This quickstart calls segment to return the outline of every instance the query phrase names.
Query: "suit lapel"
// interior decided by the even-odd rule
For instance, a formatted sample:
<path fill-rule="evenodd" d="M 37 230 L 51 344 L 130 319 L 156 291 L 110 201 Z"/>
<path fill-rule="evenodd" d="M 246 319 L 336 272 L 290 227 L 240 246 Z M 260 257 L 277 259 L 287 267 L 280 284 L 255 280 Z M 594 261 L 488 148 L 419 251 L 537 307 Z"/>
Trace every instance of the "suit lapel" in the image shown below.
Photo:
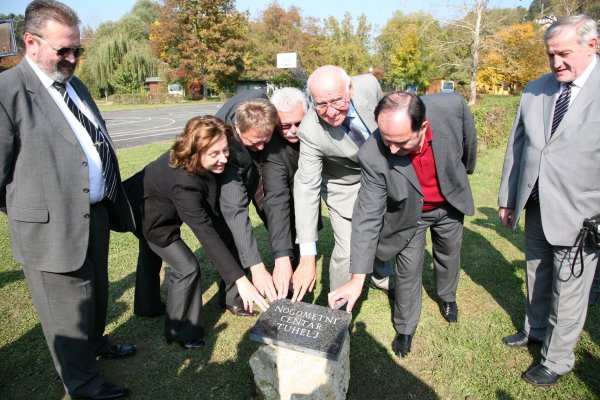
<path fill-rule="evenodd" d="M 26 59 L 23 59 L 20 66 L 25 78 L 27 91 L 31 94 L 31 98 L 36 107 L 47 123 L 54 127 L 53 131 L 59 134 L 70 143 L 74 145 L 80 145 L 75 134 L 55 102 L 29 65 Z"/>
<path fill-rule="evenodd" d="M 569 107 L 562 120 L 551 139 L 550 142 L 555 140 L 555 138 L 563 133 L 567 127 L 571 127 L 575 125 L 577 121 L 585 119 L 580 115 L 584 112 L 594 98 L 595 99 L 598 95 L 598 89 L 600 85 L 600 62 L 597 63 L 592 72 L 580 90 L 577 96 Z"/>
<path fill-rule="evenodd" d="M 351 138 L 347 136 L 341 126 L 335 127 L 330 125 L 319 117 L 316 111 L 311 107 L 312 112 L 315 119 L 315 123 L 323 130 L 322 135 L 327 135 L 331 139 L 330 142 L 346 157 L 356 162 L 358 162 L 357 156 L 358 148 Z"/>
<path fill-rule="evenodd" d="M 359 96 L 352 99 L 353 104 L 358 115 L 362 122 L 371 134 L 377 129 L 377 124 L 374 118 L 374 110 L 364 99 Z"/>
<path fill-rule="evenodd" d="M 413 187 L 422 195 L 421 187 L 409 157 L 393 155 L 389 155 L 389 150 L 388 153 L 388 159 L 390 167 L 397 171 L 406 177 Z"/>
<path fill-rule="evenodd" d="M 551 86 L 551 90 L 543 95 L 544 125 L 544 130 L 545 140 L 546 144 L 550 138 L 552 123 L 554 107 L 558 94 L 560 83 L 552 76 L 550 77 L 551 81 L 550 86 Z"/>

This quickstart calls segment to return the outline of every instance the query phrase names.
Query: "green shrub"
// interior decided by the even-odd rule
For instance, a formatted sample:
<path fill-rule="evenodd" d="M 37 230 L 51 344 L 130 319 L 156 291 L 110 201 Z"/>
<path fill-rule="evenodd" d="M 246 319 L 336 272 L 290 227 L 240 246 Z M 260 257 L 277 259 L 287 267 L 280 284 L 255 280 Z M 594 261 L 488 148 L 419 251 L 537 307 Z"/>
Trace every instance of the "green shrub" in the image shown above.
<path fill-rule="evenodd" d="M 498 147 L 506 144 L 509 135 L 511 130 L 520 97 L 514 96 L 502 96 L 490 95 L 488 96 L 481 96 L 479 102 L 471 108 L 475 121 L 478 139 L 478 145 L 481 150 Z"/>

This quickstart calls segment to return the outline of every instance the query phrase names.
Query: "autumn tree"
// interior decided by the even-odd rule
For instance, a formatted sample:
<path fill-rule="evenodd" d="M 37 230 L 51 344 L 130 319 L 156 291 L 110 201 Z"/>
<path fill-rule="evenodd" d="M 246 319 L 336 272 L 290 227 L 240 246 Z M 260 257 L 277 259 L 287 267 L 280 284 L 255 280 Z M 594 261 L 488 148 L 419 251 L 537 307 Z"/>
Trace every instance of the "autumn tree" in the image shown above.
<path fill-rule="evenodd" d="M 276 69 L 276 53 L 295 52 L 300 58 L 302 67 L 314 69 L 314 65 L 319 66 L 322 62 L 322 55 L 319 50 L 319 45 L 324 39 L 315 19 L 303 17 L 299 8 L 295 6 L 284 9 L 274 1 L 254 20 L 250 22 L 250 27 L 248 33 L 248 43 L 244 56 L 244 77 L 250 79 L 267 79 L 276 85 L 301 87 L 305 82 L 304 70 L 295 69 Z"/>
<path fill-rule="evenodd" d="M 484 56 L 480 73 L 480 82 L 489 86 L 505 84 L 522 87 L 528 82 L 543 74 L 548 70 L 543 38 L 543 33 L 538 24 L 531 22 L 508 26 L 498 31 L 491 40 L 491 50 Z"/>
<path fill-rule="evenodd" d="M 220 90 L 231 88 L 243 69 L 244 39 L 248 29 L 247 16 L 237 11 L 233 0 L 163 0 L 158 15 L 158 20 L 150 28 L 150 39 L 154 53 L 173 70 L 173 74 L 180 82 L 188 84 L 199 81 L 203 84 L 206 96 L 209 85 Z"/>

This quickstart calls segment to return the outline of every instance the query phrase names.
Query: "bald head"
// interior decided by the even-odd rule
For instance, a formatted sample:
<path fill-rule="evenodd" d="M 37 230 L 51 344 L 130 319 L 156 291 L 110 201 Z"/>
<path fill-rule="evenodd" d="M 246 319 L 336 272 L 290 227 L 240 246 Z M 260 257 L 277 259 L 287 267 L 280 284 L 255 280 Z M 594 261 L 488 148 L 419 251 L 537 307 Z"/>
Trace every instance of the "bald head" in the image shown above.
<path fill-rule="evenodd" d="M 313 106 L 321 119 L 333 126 L 340 126 L 346 117 L 350 104 L 350 100 L 353 93 L 351 80 L 347 73 L 341 68 L 333 65 L 328 65 L 317 68 L 310 76 L 307 85 L 312 98 Z"/>

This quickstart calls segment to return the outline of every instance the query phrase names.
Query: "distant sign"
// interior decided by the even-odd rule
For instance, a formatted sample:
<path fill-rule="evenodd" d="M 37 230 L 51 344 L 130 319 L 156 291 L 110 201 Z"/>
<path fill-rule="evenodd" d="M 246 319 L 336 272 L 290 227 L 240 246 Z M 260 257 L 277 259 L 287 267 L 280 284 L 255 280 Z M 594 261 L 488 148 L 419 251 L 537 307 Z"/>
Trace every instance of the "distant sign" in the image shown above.
<path fill-rule="evenodd" d="M 297 68 L 297 53 L 278 53 L 277 56 L 277 68 Z"/>
<path fill-rule="evenodd" d="M 0 57 L 9 56 L 13 56 L 17 54 L 17 50 L 13 26 L 13 22 L 8 20 L 0 20 Z"/>

